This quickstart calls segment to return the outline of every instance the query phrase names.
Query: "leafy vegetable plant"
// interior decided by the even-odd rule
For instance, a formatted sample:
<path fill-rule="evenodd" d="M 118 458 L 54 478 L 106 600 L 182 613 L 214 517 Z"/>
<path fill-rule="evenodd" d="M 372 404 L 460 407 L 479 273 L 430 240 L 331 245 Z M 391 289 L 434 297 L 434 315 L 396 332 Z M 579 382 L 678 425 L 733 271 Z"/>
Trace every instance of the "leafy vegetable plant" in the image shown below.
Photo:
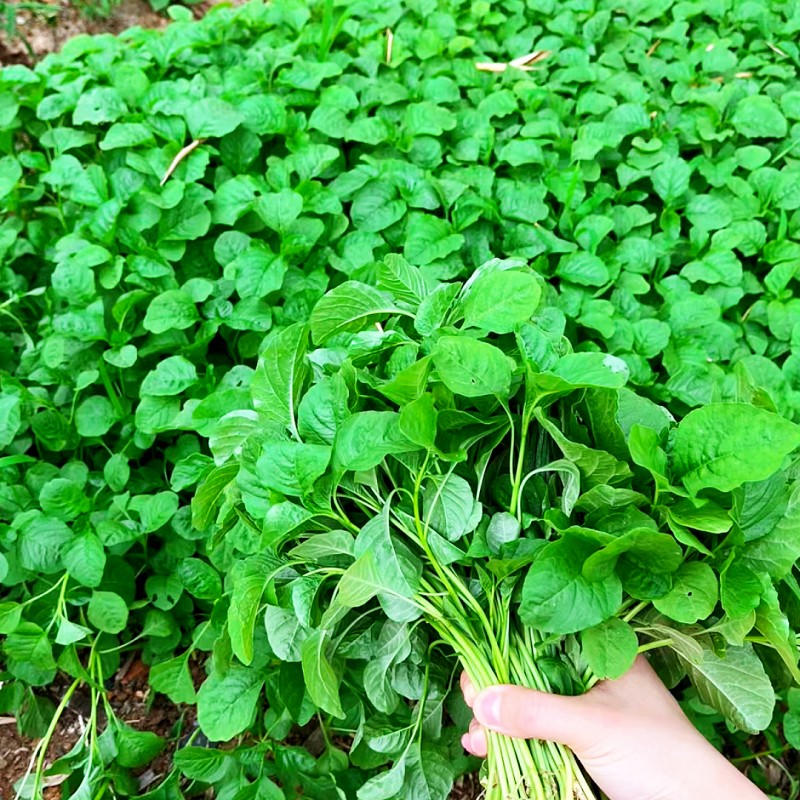
<path fill-rule="evenodd" d="M 446 798 L 454 779 L 475 767 L 458 746 L 466 715 L 452 684 L 462 662 L 478 685 L 507 678 L 569 694 L 619 672 L 644 648 L 711 738 L 754 752 L 721 721 L 750 732 L 769 726 L 769 751 L 796 737 L 797 632 L 800 628 L 797 497 L 798 303 L 793 296 L 798 249 L 796 16 L 794 3 L 673 2 L 389 0 L 348 3 L 279 1 L 212 10 L 201 22 L 177 7 L 168 30 L 75 39 L 31 70 L 17 66 L 0 70 L 0 442 L 0 711 L 43 744 L 19 790 L 39 800 L 47 779 L 61 780 L 63 796 L 141 795 L 138 771 L 163 746 L 173 755 L 149 797 L 170 800 L 212 785 L 220 798 Z M 495 741 L 484 778 L 489 792 L 560 794 L 592 791 L 561 748 Z M 159 742 L 119 718 L 106 688 L 133 654 L 148 666 L 151 702 L 175 704 L 185 722 Z M 85 694 L 91 722 L 72 753 L 52 763 L 46 751 L 68 703 Z"/>
<path fill-rule="evenodd" d="M 796 525 L 796 501 L 783 463 L 800 442 L 800 427 L 747 402 L 710 405 L 687 415 L 676 427 L 668 411 L 625 388 L 629 371 L 621 359 L 595 351 L 573 352 L 545 302 L 542 279 L 520 261 L 488 261 L 464 282 L 434 283 L 402 257 L 388 256 L 378 268 L 375 287 L 348 280 L 320 299 L 306 324 L 297 324 L 266 338 L 250 389 L 251 404 L 220 419 L 220 448 L 210 445 L 218 464 L 194 498 L 195 513 L 204 513 L 210 489 L 223 498 L 221 516 L 259 530 L 272 555 L 254 554 L 233 586 L 228 621 L 232 652 L 245 666 L 254 659 L 255 610 L 266 596 L 266 630 L 270 649 L 281 661 L 300 664 L 307 693 L 316 706 L 359 734 L 377 724 L 367 708 L 398 732 L 378 749 L 394 763 L 359 788 L 360 800 L 408 796 L 421 781 L 449 783 L 447 761 L 419 743 L 423 729 L 439 716 L 457 665 L 429 657 L 438 650 L 453 651 L 478 688 L 505 681 L 568 693 L 581 692 L 599 678 L 618 677 L 630 667 L 638 651 L 659 649 L 662 670 L 671 685 L 688 675 L 701 699 L 743 730 L 758 731 L 769 725 L 775 705 L 771 681 L 751 641 L 770 646 L 796 675 L 797 650 L 771 582 L 787 577 L 798 555 L 796 544 L 784 551 L 786 529 Z M 594 794 L 569 753 L 559 746 L 493 737 L 484 779 L 487 798 L 589 798 Z M 774 490 L 782 496 L 782 521 L 769 535 L 748 540 L 747 530 L 775 505 Z"/>

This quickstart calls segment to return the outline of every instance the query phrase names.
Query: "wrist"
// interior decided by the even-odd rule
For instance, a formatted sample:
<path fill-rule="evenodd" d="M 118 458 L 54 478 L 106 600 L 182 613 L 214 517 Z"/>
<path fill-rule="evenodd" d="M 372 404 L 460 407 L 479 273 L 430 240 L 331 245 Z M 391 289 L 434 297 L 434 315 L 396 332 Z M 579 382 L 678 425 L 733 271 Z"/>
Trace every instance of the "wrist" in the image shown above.
<path fill-rule="evenodd" d="M 675 792 L 663 800 L 709 800 L 710 796 L 732 798 L 739 800 L 766 800 L 766 795 L 757 788 L 753 783 L 698 733 L 697 738 L 701 740 L 702 746 L 695 744 L 682 763 L 681 786 L 677 787 Z"/>

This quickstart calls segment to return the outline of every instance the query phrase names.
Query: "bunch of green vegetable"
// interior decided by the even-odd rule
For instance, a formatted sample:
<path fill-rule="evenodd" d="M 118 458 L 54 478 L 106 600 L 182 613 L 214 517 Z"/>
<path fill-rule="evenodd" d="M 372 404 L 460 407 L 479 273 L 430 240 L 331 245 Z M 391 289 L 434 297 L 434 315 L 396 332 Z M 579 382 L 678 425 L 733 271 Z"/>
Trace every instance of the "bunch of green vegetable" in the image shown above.
<path fill-rule="evenodd" d="M 265 340 L 245 408 L 224 415 L 209 446 L 217 463 L 194 499 L 202 514 L 212 493 L 221 497 L 221 529 L 241 523 L 260 533 L 270 559 L 256 553 L 234 577 L 228 623 L 232 653 L 245 665 L 252 663 L 257 608 L 266 601 L 266 633 L 272 651 L 282 662 L 299 663 L 310 700 L 360 737 L 377 715 L 394 733 L 365 743 L 394 764 L 359 788 L 359 800 L 410 796 L 425 771 L 445 777 L 445 762 L 419 748 L 425 726 L 441 725 L 441 704 L 458 666 L 446 659 L 452 651 L 477 688 L 506 681 L 564 693 L 579 693 L 598 679 L 623 675 L 639 652 L 658 648 L 664 676 L 672 686 L 688 675 L 701 699 L 737 727 L 754 732 L 769 725 L 775 704 L 772 683 L 752 643 L 757 642 L 784 660 L 775 673 L 779 685 L 785 669 L 798 676 L 796 643 L 775 588 L 789 575 L 798 556 L 798 497 L 785 460 L 800 443 L 799 427 L 752 403 L 755 387 L 742 380 L 737 401 L 692 411 L 677 427 L 667 410 L 625 388 L 629 371 L 621 359 L 594 351 L 572 352 L 541 278 L 520 261 L 490 260 L 464 282 L 434 282 L 402 258 L 389 255 L 377 269 L 376 287 L 349 280 L 323 296 L 306 324 L 295 324 Z M 591 798 L 593 793 L 568 752 L 556 745 L 493 736 L 483 784 L 488 798 Z"/>
<path fill-rule="evenodd" d="M 797 17 L 795 2 L 632 0 L 622 8 L 610 2 L 391 0 L 337 3 L 278 0 L 215 10 L 199 22 L 178 7 L 167 30 L 77 38 L 33 69 L 0 69 L 0 712 L 43 743 L 21 792 L 39 800 L 48 770 L 64 779 L 62 793 L 141 795 L 136 773 L 161 747 L 187 743 L 181 728 L 168 744 L 116 719 L 104 688 L 132 653 L 149 665 L 151 697 L 199 716 L 199 729 L 149 796 L 170 800 L 210 783 L 221 798 L 395 796 L 445 799 L 454 779 L 476 766 L 458 746 L 467 715 L 453 687 L 460 657 L 478 685 L 504 677 L 571 693 L 625 668 L 638 646 L 651 654 L 676 689 L 709 736 L 745 757 L 762 746 L 728 730 L 715 707 L 745 731 L 768 727 L 769 751 L 800 743 L 796 677 L 800 548 L 791 451 L 800 397 L 798 302 L 793 296 L 799 247 Z M 581 779 L 563 750 L 497 742 L 486 776 L 491 791 L 516 791 Z M 69 701 L 88 694 L 91 720 L 74 752 L 51 767 L 46 747 Z M 361 548 L 380 535 L 392 545 L 399 585 L 366 593 L 373 569 Z M 319 408 L 336 410 L 325 437 L 310 423 Z M 743 670 L 761 691 L 745 695 L 737 681 Z M 343 551 L 314 553 L 313 541 L 339 543 Z M 47 696 L 57 674 L 67 694 Z"/>

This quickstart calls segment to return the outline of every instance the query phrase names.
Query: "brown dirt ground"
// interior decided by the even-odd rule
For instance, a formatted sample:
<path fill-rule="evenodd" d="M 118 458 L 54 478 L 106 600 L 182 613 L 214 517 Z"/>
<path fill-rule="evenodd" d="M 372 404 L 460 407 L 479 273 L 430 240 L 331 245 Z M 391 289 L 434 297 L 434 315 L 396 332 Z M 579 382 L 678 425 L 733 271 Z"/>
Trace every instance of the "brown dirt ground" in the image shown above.
<path fill-rule="evenodd" d="M 153 732 L 165 738 L 168 744 L 164 751 L 155 761 L 138 773 L 140 790 L 144 791 L 166 776 L 170 769 L 172 754 L 180 742 L 196 726 L 196 708 L 189 706 L 177 706 L 161 695 L 152 696 L 147 684 L 148 670 L 140 661 L 134 659 L 121 668 L 108 691 L 108 697 L 117 717 L 138 730 Z M 14 783 L 26 774 L 32 759 L 37 743 L 18 734 L 15 722 L 12 718 L 4 717 L 0 719 L 0 800 L 12 800 L 15 796 Z M 51 763 L 69 751 L 81 735 L 90 709 L 88 694 L 79 690 L 73 697 L 56 730 L 47 754 L 46 765 Z M 67 684 L 59 679 L 45 692 L 54 702 L 58 702 Z M 60 800 L 61 794 L 57 784 L 48 787 L 44 800 Z M 198 688 L 204 677 L 201 664 L 193 664 L 193 677 Z M 106 722 L 101 718 L 101 728 Z"/>
<path fill-rule="evenodd" d="M 0 66 L 16 63 L 30 64 L 48 53 L 56 51 L 69 39 L 79 34 L 118 33 L 135 26 L 160 28 L 168 24 L 168 19 L 152 10 L 147 0 L 121 0 L 108 17 L 101 18 L 98 12 L 101 6 L 111 0 L 35 0 L 0 0 Z M 190 7 L 194 15 L 200 17 L 215 4 L 215 0 L 206 0 Z M 4 12 L 5 7 L 9 9 L 16 31 L 15 35 L 10 35 L 6 29 L 9 20 Z M 25 8 L 31 4 L 46 7 L 36 11 Z M 227 0 L 230 4 L 238 5 L 245 0 Z"/>

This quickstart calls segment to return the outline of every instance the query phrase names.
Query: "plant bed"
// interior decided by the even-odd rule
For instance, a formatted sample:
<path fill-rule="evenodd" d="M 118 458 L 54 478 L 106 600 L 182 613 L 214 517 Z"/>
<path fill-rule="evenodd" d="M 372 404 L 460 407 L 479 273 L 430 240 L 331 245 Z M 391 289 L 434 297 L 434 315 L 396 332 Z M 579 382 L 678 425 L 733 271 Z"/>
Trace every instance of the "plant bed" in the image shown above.
<path fill-rule="evenodd" d="M 41 737 L 54 708 L 39 698 L 54 681 L 66 681 L 54 704 L 89 691 L 92 708 L 104 709 L 110 680 L 134 652 L 148 668 L 147 698 L 197 708 L 199 731 L 147 787 L 152 800 L 214 789 L 220 797 L 443 798 L 481 765 L 458 745 L 468 717 L 456 687 L 462 665 L 480 685 L 508 678 L 573 693 L 621 670 L 644 647 L 703 731 L 774 794 L 796 791 L 767 767 L 798 743 L 797 638 L 800 624 L 795 446 L 800 395 L 795 264 L 799 253 L 797 50 L 788 4 L 714 5 L 648 0 L 617 7 L 580 3 L 295 2 L 214 8 L 199 22 L 186 7 L 166 29 L 73 39 L 32 69 L 17 65 L 0 70 L 0 486 L 0 715 L 19 717 L 24 733 Z M 70 784 L 128 795 L 164 740 L 99 725 L 68 765 Z M 489 792 L 562 791 L 583 780 L 563 749 L 499 742 L 484 775 Z M 587 602 L 547 604 L 564 578 Z M 730 665 L 746 669 L 757 699 L 745 702 Z M 338 535 L 342 553 L 314 554 L 314 539 Z"/>

